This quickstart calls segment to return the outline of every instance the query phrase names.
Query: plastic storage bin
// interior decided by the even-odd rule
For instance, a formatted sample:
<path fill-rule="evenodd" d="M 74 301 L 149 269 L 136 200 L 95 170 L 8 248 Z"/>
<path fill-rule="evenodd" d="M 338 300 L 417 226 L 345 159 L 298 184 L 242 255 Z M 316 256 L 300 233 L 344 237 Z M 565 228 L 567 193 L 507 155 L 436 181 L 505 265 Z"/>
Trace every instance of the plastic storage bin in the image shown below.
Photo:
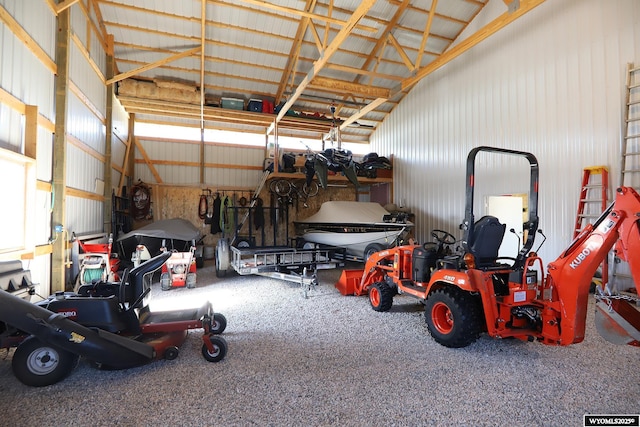
<path fill-rule="evenodd" d="M 239 110 L 244 110 L 244 102 L 242 99 L 230 98 L 222 98 L 221 100 L 222 108 L 228 109 Z"/>
<path fill-rule="evenodd" d="M 250 99 L 248 105 L 248 111 L 257 112 L 262 112 L 263 108 L 263 101 L 259 99 Z"/>

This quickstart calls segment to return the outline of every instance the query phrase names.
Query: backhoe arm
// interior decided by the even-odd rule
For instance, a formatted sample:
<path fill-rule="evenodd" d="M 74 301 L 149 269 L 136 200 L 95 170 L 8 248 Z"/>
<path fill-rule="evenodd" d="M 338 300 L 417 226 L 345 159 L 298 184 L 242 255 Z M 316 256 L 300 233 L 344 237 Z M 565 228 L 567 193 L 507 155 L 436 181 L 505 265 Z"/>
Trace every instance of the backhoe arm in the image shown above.
<path fill-rule="evenodd" d="M 547 306 L 559 313 L 559 325 L 551 325 L 559 327 L 559 345 L 566 345 L 581 342 L 584 338 L 587 308 L 591 281 L 597 269 L 615 244 L 620 256 L 629 262 L 636 288 L 640 293 L 640 233 L 637 222 L 640 218 L 640 196 L 633 188 L 622 187 L 617 190 L 616 199 L 593 225 L 587 225 L 584 229 L 558 259 L 549 264 L 543 297 Z M 636 309 L 635 315 L 640 323 L 640 313 Z"/>

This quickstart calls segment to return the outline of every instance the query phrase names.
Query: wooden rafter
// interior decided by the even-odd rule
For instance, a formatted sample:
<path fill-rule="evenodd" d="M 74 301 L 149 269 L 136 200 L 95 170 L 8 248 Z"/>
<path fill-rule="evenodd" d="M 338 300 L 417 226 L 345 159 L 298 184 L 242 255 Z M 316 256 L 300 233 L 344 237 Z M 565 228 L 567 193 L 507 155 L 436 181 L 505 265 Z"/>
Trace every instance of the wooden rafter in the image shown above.
<path fill-rule="evenodd" d="M 286 82 L 292 80 L 292 66 L 293 62 L 313 62 L 313 59 L 300 57 L 299 53 L 303 45 L 311 45 L 315 43 L 302 40 L 305 31 L 302 31 L 301 35 L 297 34 L 295 39 L 290 39 L 292 44 L 292 51 L 288 54 L 280 52 L 227 42 L 223 42 L 219 40 L 207 39 L 207 45 L 224 47 L 232 49 L 241 49 L 251 53 L 256 52 L 272 55 L 293 58 L 292 60 L 288 59 L 283 78 L 281 81 L 276 97 L 278 101 L 285 89 Z M 196 43 L 200 41 L 192 36 L 170 33 L 170 32 L 133 26 L 116 22 L 104 22 L 108 27 L 119 28 L 183 40 L 188 43 Z M 208 20 L 207 26 L 233 29 L 248 32 L 258 37 L 273 37 L 272 34 L 259 31 L 253 29 L 236 26 L 224 25 Z M 117 42 L 116 45 L 138 50 L 161 51 L 161 49 L 153 49 L 149 47 L 140 46 L 128 43 Z M 370 56 L 359 51 L 339 49 L 341 53 L 360 58 L 368 59 Z M 376 42 L 377 39 L 356 34 L 351 35 L 369 42 Z M 387 59 L 382 60 L 389 65 L 401 64 L 402 63 Z M 409 47 L 404 47 L 408 55 L 418 50 Z M 123 62 L 122 58 L 116 58 L 117 62 Z M 256 67 L 257 64 L 247 64 L 245 65 Z M 438 55 L 434 52 L 427 52 L 432 55 Z M 282 39 L 287 39 L 286 37 L 278 36 Z M 134 8 L 141 11 L 146 9 Z M 306 32 L 306 26 L 302 27 Z M 294 40 L 301 40 L 295 43 Z M 212 60 L 207 57 L 207 61 Z"/>
<path fill-rule="evenodd" d="M 70 7 L 74 4 L 80 1 L 81 0 L 66 0 L 62 2 L 57 4 L 56 5 L 56 14 L 58 14 Z"/>
<path fill-rule="evenodd" d="M 308 26 L 310 30 L 317 47 L 320 57 L 323 53 L 324 47 L 323 41 L 320 38 L 319 36 L 316 28 L 312 21 L 310 21 Z"/>
<path fill-rule="evenodd" d="M 198 53 L 201 49 L 201 47 L 195 47 L 197 48 L 190 49 L 181 53 L 174 55 L 168 57 L 127 72 L 121 73 L 106 81 L 107 85 L 123 80 L 127 78 L 158 67 L 173 61 Z"/>
<path fill-rule="evenodd" d="M 376 108 L 380 105 L 386 102 L 387 98 L 379 98 L 368 104 L 368 105 L 357 112 L 344 121 L 340 126 L 340 130 L 344 129 Z"/>
<path fill-rule="evenodd" d="M 57 71 L 57 67 L 55 62 L 49 56 L 27 32 L 11 15 L 4 7 L 0 5 L 0 21 L 4 23 L 9 29 L 47 68 L 50 71 L 55 75 Z"/>
<path fill-rule="evenodd" d="M 367 70 L 373 60 L 377 57 L 376 69 L 382 56 L 383 50 L 387 43 L 388 37 L 392 37 L 391 31 L 392 31 L 405 11 L 409 4 L 410 0 L 403 0 L 396 10 L 393 16 L 387 23 L 379 38 L 362 66 L 362 70 Z M 364 113 L 365 114 L 357 113 L 346 120 L 352 122 L 353 122 L 384 102 L 385 101 L 379 102 L 380 99 L 387 99 L 389 96 L 389 92 L 385 95 L 383 95 L 376 100 L 376 105 L 372 108 Z M 357 75 L 354 80 L 354 83 L 358 83 L 363 75 Z M 343 105 L 340 105 L 338 112 L 342 109 Z"/>
<path fill-rule="evenodd" d="M 205 98 L 205 67 L 206 57 L 205 53 L 206 39 L 206 0 L 201 0 L 201 12 L 200 29 L 201 33 L 200 46 L 200 101 L 201 110 L 204 106 Z"/>
<path fill-rule="evenodd" d="M 134 137 L 134 142 L 136 147 L 142 156 L 144 160 L 144 162 L 149 168 L 157 183 L 162 184 L 163 182 L 161 177 L 155 167 L 153 162 L 148 155 L 139 140 L 138 137 Z"/>
<path fill-rule="evenodd" d="M 378 73 L 374 71 L 370 71 L 363 69 L 345 66 L 337 64 L 328 64 L 325 68 L 354 74 L 359 75 L 363 75 L 372 78 L 377 78 L 395 81 L 401 81 L 403 78 L 399 76 L 395 75 Z"/>
<path fill-rule="evenodd" d="M 291 75 L 292 82 L 295 75 L 294 71 L 297 65 L 300 50 L 302 45 L 302 41 L 310 21 L 308 17 L 303 17 L 300 21 L 294 38 L 292 44 L 287 60 L 276 95 L 275 100 L 277 103 L 281 99 L 286 87 L 286 83 Z M 313 11 L 317 0 L 307 0 L 304 11 Z"/>
<path fill-rule="evenodd" d="M 386 44 L 387 36 L 392 34 L 391 32 L 397 24 L 398 21 L 408 7 L 410 0 L 403 0 L 396 10 L 393 16 L 386 25 L 375 45 L 371 51 L 370 51 L 366 61 L 365 62 L 362 67 L 364 69 L 368 69 L 372 61 L 376 58 L 382 47 Z"/>
<path fill-rule="evenodd" d="M 111 6 L 134 11 L 148 15 L 153 15 L 192 22 L 196 18 L 185 16 L 171 14 L 151 9 L 129 5 L 110 0 L 91 0 L 93 1 L 108 4 Z M 272 19 L 287 20 L 299 22 L 296 18 L 281 15 L 277 15 L 266 10 L 259 10 L 236 4 L 232 4 L 225 1 L 215 0 L 208 0 L 212 2 L 232 8 L 253 13 L 264 14 L 266 19 Z M 253 29 L 240 26 L 225 24 L 209 20 L 207 26 L 229 29 L 241 30 L 255 34 L 259 36 L 273 36 L 272 34 L 259 32 Z M 114 22 L 108 22 L 108 26 L 114 26 L 158 34 L 171 35 L 179 38 L 178 34 L 166 33 L 124 25 Z M 412 33 L 418 35 L 423 35 L 422 31 L 400 25 L 396 25 L 397 29 L 403 32 Z M 466 26 L 467 22 L 459 20 L 435 13 L 435 17 L 457 23 Z M 431 33 L 429 37 L 438 38 L 450 44 L 454 39 Z M 352 36 L 371 42 L 376 42 L 376 39 L 357 33 Z M 423 13 L 429 13 L 429 11 L 410 6 L 406 9 L 413 11 Z M 386 24 L 385 20 L 371 16 L 369 19 L 380 24 Z M 333 8 L 331 3 L 330 8 L 342 13 L 349 13 L 351 12 L 338 8 Z M 329 32 L 325 32 L 325 39 L 329 36 Z M 400 4 L 399 2 L 391 1 L 389 2 Z M 193 39 L 189 37 L 181 37 L 187 39 Z M 346 52 L 350 54 L 354 54 L 354 52 Z M 310 10 L 306 7 L 306 11 Z"/>
<path fill-rule="evenodd" d="M 281 6 L 260 0 L 240 0 L 241 2 L 251 4 L 259 7 L 289 14 L 295 16 L 305 17 L 322 22 L 328 22 L 343 27 L 350 25 L 351 19 L 348 21 L 344 21 L 327 16 L 308 12 L 296 9 Z M 362 25 L 355 26 L 360 30 L 374 33 L 378 31 L 378 28 Z"/>
<path fill-rule="evenodd" d="M 382 47 L 376 60 L 376 63 L 373 69 L 373 72 L 377 72 L 379 66 L 382 60 L 382 57 L 386 48 L 388 38 L 385 38 L 385 43 Z M 373 77 L 369 76 L 369 83 L 371 84 L 373 81 Z"/>
<path fill-rule="evenodd" d="M 109 39 L 107 30 L 105 26 L 101 11 L 98 5 L 97 0 L 91 0 L 91 3 L 96 16 L 97 23 L 103 40 L 107 40 Z M 111 40 L 111 45 L 107 44 L 106 54 L 114 56 L 113 47 L 113 40 Z"/>
<path fill-rule="evenodd" d="M 200 24 L 201 38 L 200 61 L 200 135 L 201 139 L 200 144 L 200 162 L 199 162 L 200 182 L 202 185 L 205 181 L 205 143 L 204 139 L 205 123 L 204 116 L 205 94 L 205 64 L 206 28 L 206 14 L 207 0 L 201 0 L 201 15 Z"/>
<path fill-rule="evenodd" d="M 409 70 L 413 70 L 413 64 L 411 60 L 403 48 L 399 43 L 395 37 L 390 33 L 388 33 L 388 39 L 390 43 L 394 46 L 404 63 Z"/>
<path fill-rule="evenodd" d="M 152 2 L 141 7 L 127 0 L 82 0 L 74 6 L 90 16 L 93 29 L 102 37 L 109 32 L 125 35 L 128 39 L 117 39 L 107 50 L 113 52 L 113 45 L 117 50 L 116 75 L 109 83 L 130 76 L 117 71 L 117 66 L 126 67 L 132 75 L 156 68 L 155 72 L 201 83 L 200 126 L 206 121 L 220 123 L 226 120 L 255 127 L 255 118 L 227 117 L 204 108 L 205 81 L 207 97 L 234 96 L 249 98 L 275 99 L 276 103 L 287 101 L 275 117 L 279 124 L 288 110 L 293 109 L 305 112 L 326 111 L 327 102 L 336 104 L 341 118 L 352 122 L 373 111 L 379 112 L 371 120 L 376 124 L 402 99 L 396 94 L 403 93 L 414 84 L 411 79 L 425 72 L 419 65 L 440 57 L 442 51 L 451 56 L 447 49 L 487 2 L 478 0 L 470 0 L 463 11 L 451 9 L 450 16 L 437 12 L 438 0 L 384 0 L 395 9 L 391 14 L 366 16 L 366 20 L 359 20 L 345 36 L 343 25 L 352 22 L 352 11 L 332 0 L 298 0 L 298 5 L 262 0 L 201 0 L 196 3 L 204 9 L 215 5 L 216 15 L 207 20 L 204 13 L 189 13 L 190 9 L 166 8 Z M 272 22 L 279 30 L 260 25 L 245 25 L 225 19 L 228 14 Z M 151 106 L 125 106 L 125 110 L 150 115 L 163 114 L 158 104 Z M 150 20 L 115 19 L 124 13 L 152 16 Z M 170 64 L 187 50 L 192 48 L 194 60 Z M 168 58 L 149 64 L 139 52 L 154 52 L 153 58 Z M 218 31 L 239 33 L 238 37 L 213 37 Z M 177 109 L 169 113 L 192 120 L 192 111 L 180 116 L 184 111 Z M 267 49 L 266 39 L 274 41 L 273 46 L 291 46 L 286 49 Z M 408 13 L 422 15 L 416 26 L 416 18 L 402 22 Z M 148 39 L 159 41 L 145 46 L 131 42 Z M 175 22 L 176 26 L 157 26 L 156 22 Z M 362 127 L 353 134 L 359 136 L 368 131 L 368 127 Z M 244 42 L 259 37 L 266 44 Z M 509 6 L 519 4 L 514 0 L 500 0 Z M 205 38 L 203 28 L 212 33 L 209 39 Z M 74 0 L 54 0 L 68 5 Z M 201 32 L 195 31 L 196 24 L 200 24 Z M 394 46 L 392 55 L 386 45 Z M 87 39 L 94 37 L 87 29 Z M 199 66 L 195 58 L 199 51 Z M 518 0 L 523 4 L 532 0 Z M 206 56 L 205 45 L 211 55 Z M 224 61 L 225 67 L 217 66 Z"/>
<path fill-rule="evenodd" d="M 401 84 L 392 90 L 392 97 L 395 93 L 408 90 L 420 80 L 470 49 L 541 4 L 546 0 L 520 0 L 520 6 L 515 12 L 506 12 L 501 15 L 483 27 L 472 35 L 444 53 L 426 66 L 421 68 L 412 76 L 403 80 Z"/>
<path fill-rule="evenodd" d="M 322 88 L 331 90 L 339 93 L 354 94 L 376 98 L 389 98 L 389 90 L 384 88 L 379 88 L 346 81 L 326 78 L 322 77 L 315 77 L 309 87 L 314 88 Z"/>
<path fill-rule="evenodd" d="M 323 47 L 326 47 L 328 43 L 329 36 L 331 28 L 329 23 L 328 20 L 325 24 L 324 38 L 323 41 Z M 333 15 L 334 1 L 330 0 L 329 3 L 328 7 L 327 16 L 330 17 Z"/>
<path fill-rule="evenodd" d="M 311 81 L 325 65 L 356 26 L 359 21 L 364 17 L 371 7 L 375 4 L 375 0 L 363 0 L 345 25 L 327 47 L 323 56 L 318 59 L 307 75 L 299 85 L 294 93 L 284 105 L 279 112 L 277 116 L 274 124 L 281 120 L 287 112 L 293 105 L 298 98 L 304 91 Z M 269 131 L 273 128 L 270 126 Z"/>
<path fill-rule="evenodd" d="M 128 135 L 128 138 L 125 145 L 125 152 L 122 169 L 118 184 L 118 196 L 121 196 L 122 189 L 125 183 L 125 180 L 128 173 L 126 166 L 129 162 L 129 159 L 131 155 L 133 143 L 132 144 L 133 132 L 133 125 L 134 121 L 133 118 L 130 122 L 130 131 Z"/>
<path fill-rule="evenodd" d="M 422 59 L 426 45 L 427 40 L 429 36 L 434 15 L 435 15 L 435 11 L 437 7 L 438 0 L 432 0 L 432 3 L 427 20 L 423 36 L 416 60 L 412 71 L 419 68 L 421 64 Z"/>

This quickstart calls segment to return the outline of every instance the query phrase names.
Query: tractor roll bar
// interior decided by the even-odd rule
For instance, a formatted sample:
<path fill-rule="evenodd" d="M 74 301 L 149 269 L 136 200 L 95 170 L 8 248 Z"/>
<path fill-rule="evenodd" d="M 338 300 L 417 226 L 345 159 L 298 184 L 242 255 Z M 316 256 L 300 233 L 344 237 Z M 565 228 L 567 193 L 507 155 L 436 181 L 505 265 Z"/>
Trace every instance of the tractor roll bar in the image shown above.
<path fill-rule="evenodd" d="M 538 199 L 539 167 L 537 159 L 533 154 L 526 152 L 501 148 L 484 146 L 479 146 L 470 151 L 467 158 L 466 179 L 465 218 L 461 226 L 464 231 L 463 242 L 468 242 L 473 233 L 474 222 L 475 222 L 473 209 L 475 180 L 475 163 L 476 155 L 480 152 L 490 152 L 525 157 L 528 161 L 530 165 L 530 172 L 529 205 L 528 209 L 529 213 L 528 221 L 523 224 L 523 228 L 528 231 L 526 241 L 518 254 L 514 268 L 522 264 L 534 243 L 539 221 L 538 212 Z"/>

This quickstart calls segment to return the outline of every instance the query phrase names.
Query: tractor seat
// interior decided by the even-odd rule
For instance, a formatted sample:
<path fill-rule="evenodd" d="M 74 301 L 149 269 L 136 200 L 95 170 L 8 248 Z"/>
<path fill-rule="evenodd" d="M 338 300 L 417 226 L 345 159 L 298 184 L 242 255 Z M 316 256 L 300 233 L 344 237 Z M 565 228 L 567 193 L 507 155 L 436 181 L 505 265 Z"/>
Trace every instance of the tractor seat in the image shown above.
<path fill-rule="evenodd" d="M 472 235 L 468 243 L 468 250 L 474 255 L 477 268 L 486 268 L 495 266 L 498 256 L 498 251 L 504 236 L 506 228 L 506 224 L 501 224 L 497 218 L 493 216 L 484 216 L 475 222 Z"/>

